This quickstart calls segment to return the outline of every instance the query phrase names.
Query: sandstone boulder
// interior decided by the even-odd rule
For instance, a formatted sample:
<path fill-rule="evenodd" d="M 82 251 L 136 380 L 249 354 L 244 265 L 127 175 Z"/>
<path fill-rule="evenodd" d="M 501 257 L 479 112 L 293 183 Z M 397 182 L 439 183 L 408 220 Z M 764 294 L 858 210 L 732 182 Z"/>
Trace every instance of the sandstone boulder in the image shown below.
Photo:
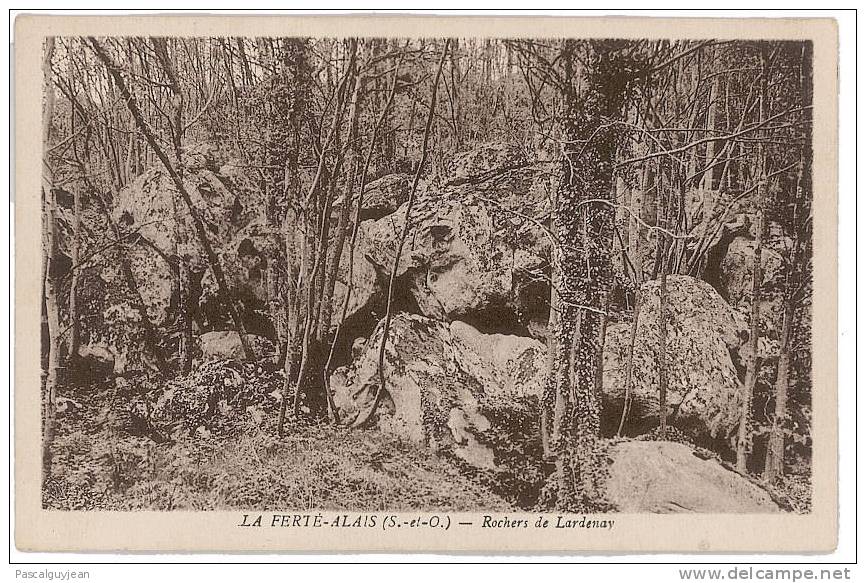
<path fill-rule="evenodd" d="M 549 223 L 550 200 L 555 189 L 555 168 L 548 164 L 529 165 L 521 150 L 505 144 L 488 144 L 456 156 L 443 180 L 420 182 L 410 222 L 410 231 L 397 268 L 398 288 L 409 292 L 400 299 L 412 302 L 411 310 L 439 320 L 500 321 L 497 330 L 541 335 L 548 316 L 549 239 L 544 232 Z M 404 222 L 412 175 L 397 172 L 368 184 L 356 250 L 343 252 L 335 293 L 335 306 L 342 307 L 349 285 L 349 263 L 352 259 L 352 291 L 346 318 L 380 315 Z M 338 322 L 341 309 L 335 309 L 332 327 Z"/>
<path fill-rule="evenodd" d="M 393 318 L 385 351 L 384 372 L 386 391 L 379 407 L 368 424 L 437 450 L 449 449 L 465 461 L 477 467 L 494 470 L 499 469 L 497 453 L 491 445 L 491 433 L 497 429 L 491 421 L 496 411 L 507 409 L 512 416 L 531 415 L 543 385 L 544 371 L 544 346 L 534 339 L 497 334 L 487 335 L 462 322 L 448 324 L 418 315 L 401 313 Z M 346 423 L 367 417 L 378 387 L 377 360 L 382 331 L 381 324 L 365 345 L 363 353 L 350 365 L 337 370 L 331 378 L 334 401 Z"/>
<path fill-rule="evenodd" d="M 741 385 L 730 352 L 741 345 L 744 332 L 735 312 L 708 283 L 686 276 L 669 276 L 668 282 L 667 368 L 668 384 L 667 400 L 669 422 L 695 437 L 728 438 L 736 431 L 741 401 Z M 631 391 L 632 401 L 628 423 L 633 431 L 640 431 L 656 423 L 659 410 L 658 385 L 659 315 L 659 281 L 649 281 L 641 287 L 641 305 L 634 351 L 634 369 Z M 631 323 L 618 323 L 608 326 L 605 344 L 603 384 L 605 408 L 618 423 L 625 394 L 627 360 L 631 334 Z"/>
<path fill-rule="evenodd" d="M 713 459 L 704 459 L 688 446 L 671 442 L 649 441 L 633 441 L 614 444 L 610 452 L 612 463 L 607 484 L 607 497 L 622 513 L 775 513 L 781 510 L 767 492 L 744 477 L 726 468 Z"/>
<path fill-rule="evenodd" d="M 544 232 L 552 190 L 550 168 L 542 165 L 505 170 L 482 182 L 442 188 L 428 186 L 420 193 L 411 217 L 412 228 L 402 253 L 397 272 L 423 315 L 442 320 L 502 320 L 501 329 L 528 329 L 533 322 L 547 321 L 548 286 L 545 282 L 548 270 L 549 242 Z M 405 205 L 380 220 L 363 222 L 358 253 L 368 261 L 381 280 L 387 281 L 394 263 L 394 256 L 405 217 Z M 358 277 L 370 278 L 362 271 Z"/>
<path fill-rule="evenodd" d="M 395 212 L 401 205 L 407 201 L 411 187 L 413 176 L 405 173 L 397 173 L 384 176 L 366 185 L 363 204 L 361 212 L 361 220 L 378 219 Z"/>
<path fill-rule="evenodd" d="M 157 325 L 166 325 L 170 319 L 176 292 L 170 261 L 175 255 L 196 274 L 208 272 L 208 264 L 190 215 L 174 184 L 162 166 L 158 164 L 148 169 L 118 193 L 114 201 L 113 218 L 123 234 L 132 234 L 128 253 L 135 278 L 151 319 Z M 251 276 L 239 253 L 239 247 L 245 239 L 264 254 L 274 246 L 274 236 L 263 227 L 250 227 L 255 224 L 264 225 L 264 196 L 237 172 L 229 176 L 220 173 L 217 150 L 207 144 L 186 149 L 183 158 L 183 181 L 204 224 L 210 242 L 219 256 L 231 288 L 244 289 Z M 118 265 L 106 265 L 103 276 L 109 281 L 120 281 L 121 275 Z M 255 295 L 261 292 L 250 290 L 250 294 Z"/>

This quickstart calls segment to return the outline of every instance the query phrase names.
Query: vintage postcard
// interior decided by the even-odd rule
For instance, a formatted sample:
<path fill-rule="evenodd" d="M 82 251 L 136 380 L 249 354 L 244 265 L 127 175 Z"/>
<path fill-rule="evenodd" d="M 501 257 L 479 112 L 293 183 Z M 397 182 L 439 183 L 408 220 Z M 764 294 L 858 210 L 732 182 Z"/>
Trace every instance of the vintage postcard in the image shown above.
<path fill-rule="evenodd" d="M 22 16 L 15 24 L 15 542 L 20 550 L 87 551 L 355 552 L 360 551 L 526 553 L 687 551 L 830 552 L 837 542 L 836 269 L 837 173 L 837 27 L 831 19 L 723 19 L 377 16 Z"/>

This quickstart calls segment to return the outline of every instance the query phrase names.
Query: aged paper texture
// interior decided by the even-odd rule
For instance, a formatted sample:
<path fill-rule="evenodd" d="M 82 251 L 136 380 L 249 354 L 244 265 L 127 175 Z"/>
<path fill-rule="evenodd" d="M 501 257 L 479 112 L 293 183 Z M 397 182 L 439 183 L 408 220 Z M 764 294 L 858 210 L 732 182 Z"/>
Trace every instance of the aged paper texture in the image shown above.
<path fill-rule="evenodd" d="M 22 16 L 15 23 L 15 543 L 27 551 L 416 552 L 554 553 L 571 552 L 830 552 L 837 542 L 837 28 L 834 20 L 383 16 Z"/>

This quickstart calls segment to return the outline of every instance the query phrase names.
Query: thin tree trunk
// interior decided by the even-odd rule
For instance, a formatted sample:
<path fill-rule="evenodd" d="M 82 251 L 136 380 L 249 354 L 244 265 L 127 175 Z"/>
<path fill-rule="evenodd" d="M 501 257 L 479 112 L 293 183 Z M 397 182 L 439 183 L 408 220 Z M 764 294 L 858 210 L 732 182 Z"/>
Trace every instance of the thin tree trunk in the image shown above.
<path fill-rule="evenodd" d="M 428 156 L 429 139 L 436 105 L 436 96 L 444 64 L 449 48 L 449 39 L 446 39 L 439 62 L 433 84 L 424 133 L 421 156 L 417 167 L 407 203 L 403 228 L 397 246 L 392 270 L 390 275 L 388 291 L 386 302 L 386 311 L 383 323 L 382 334 L 378 350 L 377 371 L 379 381 L 373 402 L 367 412 L 362 414 L 352 423 L 352 427 L 360 427 L 369 421 L 375 413 L 380 403 L 385 390 L 384 365 L 384 358 L 392 317 L 392 302 L 394 294 L 396 280 L 403 248 L 411 228 L 411 214 L 415 201 L 421 174 Z"/>
<path fill-rule="evenodd" d="M 640 287 L 638 287 L 635 296 L 635 305 L 628 352 L 625 385 L 625 393 L 622 414 L 616 437 L 620 437 L 626 422 L 631 404 L 631 390 L 634 367 L 634 355 L 641 305 L 641 296 Z"/>
<path fill-rule="evenodd" d="M 775 400 L 774 415 L 769 437 L 763 479 L 772 484 L 778 477 L 784 473 L 784 433 L 783 429 L 784 421 L 787 415 L 787 397 L 789 380 L 790 358 L 790 344 L 791 328 L 794 311 L 794 302 L 789 298 L 783 316 L 783 321 L 780 336 L 780 353 L 777 372 L 777 376 L 774 388 Z"/>
<path fill-rule="evenodd" d="M 556 390 L 558 383 L 548 381 L 544 388 L 541 405 L 541 431 L 544 460 L 554 461 L 557 457 L 553 447 L 553 438 L 555 411 L 557 396 Z M 558 270 L 554 268 L 551 274 L 550 297 L 550 311 L 547 326 L 546 344 L 547 352 L 547 369 L 551 374 L 557 370 L 555 356 L 558 352 L 558 335 L 553 332 L 558 331 L 561 306 L 558 291 L 559 287 Z M 558 265 L 561 260 L 558 256 L 559 252 L 555 247 L 551 249 L 551 265 Z M 555 196 L 552 207 L 556 208 L 557 204 Z"/>
<path fill-rule="evenodd" d="M 192 354 L 193 338 L 192 321 L 193 307 L 191 296 L 189 268 L 180 256 L 176 255 L 178 266 L 178 287 L 180 311 L 180 344 L 178 357 L 179 361 L 179 372 L 186 375 L 191 371 L 192 363 Z"/>
<path fill-rule="evenodd" d="M 659 306 L 659 347 L 658 358 L 659 380 L 659 417 L 660 437 L 666 439 L 668 406 L 667 408 L 667 400 L 668 379 L 667 372 L 667 305 L 668 301 L 667 294 L 667 267 L 666 262 L 663 262 L 660 281 Z"/>
<path fill-rule="evenodd" d="M 600 403 L 603 395 L 604 348 L 606 339 L 606 335 L 609 318 L 609 313 L 611 297 L 611 293 L 609 289 L 605 294 L 597 343 L 597 359 L 595 385 L 596 397 Z"/>
<path fill-rule="evenodd" d="M 245 49 L 244 44 L 245 40 L 241 37 L 237 37 L 236 42 L 242 67 L 242 70 L 244 78 L 244 84 L 248 86 L 252 85 L 253 81 L 253 77 Z"/>
<path fill-rule="evenodd" d="M 351 152 L 349 165 L 351 168 L 350 177 L 346 182 L 345 194 L 333 242 L 333 250 L 328 268 L 325 273 L 324 285 L 320 301 L 320 313 L 319 340 L 323 339 L 330 329 L 333 313 L 333 297 L 346 238 L 348 234 L 348 225 L 351 212 L 353 187 L 358 168 L 357 150 L 355 144 L 357 138 L 359 117 L 362 106 L 363 96 L 362 90 L 364 83 L 363 77 L 356 78 L 349 114 L 349 130 L 347 139 L 334 170 L 335 175 L 343 165 L 347 150 Z"/>
<path fill-rule="evenodd" d="M 51 63 L 55 46 L 54 37 L 47 37 L 45 42 L 42 71 L 43 75 L 44 105 L 42 127 L 43 159 L 43 183 L 42 187 L 43 205 L 43 237 L 45 268 L 44 291 L 44 299 L 48 323 L 48 368 L 46 372 L 43 402 L 42 479 L 44 484 L 51 474 L 52 460 L 52 451 L 55 429 L 55 405 L 60 363 L 60 322 L 57 283 L 52 272 L 52 265 L 57 245 L 57 236 L 54 217 L 53 174 L 48 153 L 51 144 L 52 134 L 51 129 L 54 111 L 54 92 Z"/>
<path fill-rule="evenodd" d="M 716 141 L 709 141 L 707 145 L 705 166 L 711 166 L 703 174 L 699 183 L 699 188 L 702 196 L 703 204 L 703 221 L 706 229 L 709 229 L 710 220 L 715 206 L 715 195 L 716 183 L 714 179 L 715 173 L 714 163 L 716 155 Z M 706 129 L 710 132 L 715 132 L 718 94 L 719 90 L 720 76 L 717 76 L 712 84 L 709 95 L 709 102 Z"/>
<path fill-rule="evenodd" d="M 73 360 L 78 357 L 80 342 L 80 321 L 78 307 L 78 299 L 79 275 L 81 270 L 79 265 L 81 245 L 81 195 L 77 186 L 72 186 L 73 202 L 73 239 L 71 247 L 71 260 L 73 268 L 71 274 L 68 308 L 69 322 L 69 348 L 68 359 Z"/>
<path fill-rule="evenodd" d="M 750 305 L 750 326 L 749 351 L 743 390 L 743 397 L 737 436 L 737 470 L 744 473 L 747 469 L 747 457 L 751 449 L 752 442 L 751 421 L 751 408 L 760 365 L 760 360 L 758 356 L 761 289 L 763 271 L 761 262 L 766 228 L 765 221 L 767 190 L 767 157 L 766 146 L 759 142 L 758 169 L 759 176 L 757 208 L 757 229 L 752 267 L 752 295 Z M 768 57 L 766 49 L 762 49 L 762 73 L 759 124 L 768 118 Z"/>

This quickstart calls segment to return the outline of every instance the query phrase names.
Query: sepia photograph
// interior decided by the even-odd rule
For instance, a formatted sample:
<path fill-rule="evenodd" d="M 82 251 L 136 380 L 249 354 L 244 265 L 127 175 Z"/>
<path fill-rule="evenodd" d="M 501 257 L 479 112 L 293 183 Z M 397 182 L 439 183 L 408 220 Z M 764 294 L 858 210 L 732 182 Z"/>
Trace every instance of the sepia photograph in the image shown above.
<path fill-rule="evenodd" d="M 813 37 L 766 35 L 745 38 L 619 34 L 616 27 L 581 35 L 433 34 L 256 34 L 116 34 L 99 27 L 91 34 L 44 34 L 38 38 L 41 123 L 30 125 L 41 141 L 32 227 L 42 258 L 22 267 L 36 280 L 29 299 L 38 309 L 38 393 L 39 510 L 56 517 L 116 513 L 230 512 L 232 527 L 314 527 L 314 522 L 381 531 L 407 513 L 455 530 L 458 513 L 470 514 L 462 529 L 532 529 L 535 517 L 548 515 L 551 529 L 613 530 L 620 515 L 745 515 L 808 517 L 814 512 L 816 447 L 835 455 L 835 429 L 814 422 L 816 391 L 832 403 L 836 385 L 815 380 L 816 178 L 816 92 L 816 48 Z"/>

